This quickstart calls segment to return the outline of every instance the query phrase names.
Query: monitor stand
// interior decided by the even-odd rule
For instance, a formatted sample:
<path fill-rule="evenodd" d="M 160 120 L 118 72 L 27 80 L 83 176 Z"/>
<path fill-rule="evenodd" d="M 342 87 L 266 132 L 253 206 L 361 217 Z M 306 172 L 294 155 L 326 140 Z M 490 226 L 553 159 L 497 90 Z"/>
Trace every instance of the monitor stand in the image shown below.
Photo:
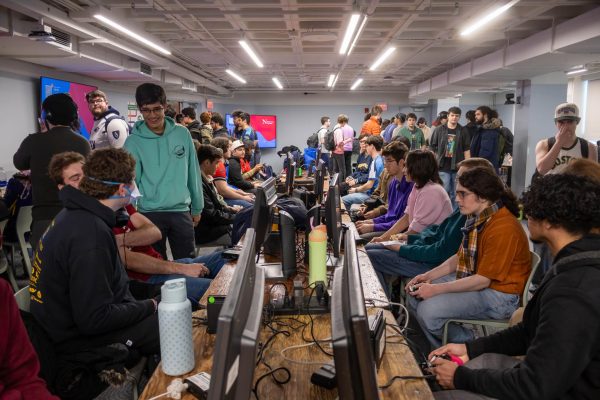
<path fill-rule="evenodd" d="M 265 280 L 284 280 L 291 276 L 296 274 L 297 267 L 296 252 L 296 247 L 295 224 L 292 216 L 284 210 L 279 210 L 278 214 L 274 220 L 278 227 L 278 231 L 271 232 L 263 246 L 265 253 L 276 256 L 282 261 L 273 263 L 266 262 L 259 265 L 265 269 Z"/>

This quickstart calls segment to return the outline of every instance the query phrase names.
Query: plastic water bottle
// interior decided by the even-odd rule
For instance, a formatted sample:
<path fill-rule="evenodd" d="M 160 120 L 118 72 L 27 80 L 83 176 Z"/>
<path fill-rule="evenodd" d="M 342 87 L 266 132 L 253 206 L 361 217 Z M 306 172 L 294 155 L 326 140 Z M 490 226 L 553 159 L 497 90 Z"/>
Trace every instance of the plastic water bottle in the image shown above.
<path fill-rule="evenodd" d="M 7 185 L 7 176 L 6 172 L 3 167 L 0 167 L 0 197 L 4 197 L 4 195 Z"/>
<path fill-rule="evenodd" d="M 172 376 L 176 376 L 184 374 L 191 371 L 195 367 L 195 362 L 192 335 L 192 325 L 191 304 L 186 295 L 186 286 L 184 278 L 180 278 L 166 281 L 161 289 L 161 301 L 158 307 L 160 342 L 162 365 L 162 369 L 165 374 Z"/>

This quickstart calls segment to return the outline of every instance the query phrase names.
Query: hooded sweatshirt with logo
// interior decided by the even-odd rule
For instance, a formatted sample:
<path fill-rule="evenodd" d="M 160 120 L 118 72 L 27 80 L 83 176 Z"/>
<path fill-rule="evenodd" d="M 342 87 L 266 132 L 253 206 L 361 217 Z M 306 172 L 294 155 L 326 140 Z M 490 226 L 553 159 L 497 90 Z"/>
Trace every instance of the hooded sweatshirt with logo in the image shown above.
<path fill-rule="evenodd" d="M 136 160 L 135 170 L 136 174 L 135 181 L 142 195 L 138 202 L 138 210 L 142 212 L 185 212 L 191 209 L 192 215 L 200 215 L 204 206 L 203 201 L 202 186 L 196 152 L 190 135 L 185 127 L 176 125 L 173 119 L 165 116 L 165 129 L 163 135 L 157 135 L 148 128 L 144 121 L 138 121 L 135 125 L 131 134 L 126 140 L 124 148 L 131 153 Z"/>

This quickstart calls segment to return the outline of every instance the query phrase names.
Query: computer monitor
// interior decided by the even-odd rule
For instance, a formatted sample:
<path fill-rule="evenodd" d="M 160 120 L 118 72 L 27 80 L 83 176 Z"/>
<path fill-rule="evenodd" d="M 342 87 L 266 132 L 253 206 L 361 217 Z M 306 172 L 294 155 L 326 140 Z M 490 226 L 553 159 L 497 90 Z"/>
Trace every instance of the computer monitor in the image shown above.
<path fill-rule="evenodd" d="M 272 207 L 277 198 L 275 183 L 275 178 L 271 177 L 262 183 L 256 190 L 256 194 L 252 219 L 252 228 L 256 231 L 255 253 L 258 254 L 269 232 L 269 230 L 272 220 Z"/>
<path fill-rule="evenodd" d="M 249 228 L 245 236 L 245 244 L 237 263 L 232 279 L 228 294 L 219 314 L 216 341 L 208 396 L 208 400 L 246 400 L 250 398 L 257 352 L 258 338 L 261 324 L 264 295 L 264 277 L 262 268 L 255 265 L 253 245 L 256 238 L 254 230 Z"/>
<path fill-rule="evenodd" d="M 314 178 L 314 192 L 316 200 L 316 204 L 320 205 L 322 201 L 323 197 L 324 182 L 325 170 L 324 162 L 321 160 L 317 160 L 317 163 Z"/>
<path fill-rule="evenodd" d="M 288 166 L 286 174 L 285 189 L 285 193 L 286 193 L 290 196 L 292 196 L 293 192 L 294 176 L 295 178 L 296 170 L 296 162 L 294 161 L 288 156 Z"/>
<path fill-rule="evenodd" d="M 340 258 L 341 236 L 342 227 L 341 214 L 341 205 L 339 189 L 337 183 L 338 179 L 338 175 L 336 172 L 331 178 L 326 200 L 325 201 L 325 216 L 328 239 L 330 241 L 333 248 L 333 254 L 334 258 Z"/>
<path fill-rule="evenodd" d="M 339 400 L 379 399 L 376 375 L 376 365 L 371 347 L 369 336 L 368 317 L 365 306 L 354 234 L 347 231 L 345 239 L 345 249 L 344 266 L 336 268 L 334 275 L 331 309 L 332 339 Z"/>

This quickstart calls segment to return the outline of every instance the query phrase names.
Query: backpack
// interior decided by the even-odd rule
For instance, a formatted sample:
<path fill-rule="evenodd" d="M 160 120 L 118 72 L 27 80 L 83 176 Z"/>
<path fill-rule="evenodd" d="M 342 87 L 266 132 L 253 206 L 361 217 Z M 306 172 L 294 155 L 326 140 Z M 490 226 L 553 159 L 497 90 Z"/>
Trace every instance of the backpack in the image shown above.
<path fill-rule="evenodd" d="M 311 148 L 318 148 L 319 144 L 319 134 L 320 128 L 319 131 L 316 132 L 309 136 L 309 137 L 306 142 L 308 147 Z"/>
<path fill-rule="evenodd" d="M 331 151 L 335 150 L 336 146 L 335 139 L 334 130 L 329 130 L 325 133 L 324 140 L 324 144 L 323 144 L 326 150 Z"/>
<path fill-rule="evenodd" d="M 212 132 L 212 130 L 205 126 L 202 126 L 199 131 L 200 138 L 200 142 L 203 144 L 209 144 L 213 137 Z"/>
<path fill-rule="evenodd" d="M 105 119 L 104 130 L 105 134 L 107 132 L 108 126 L 110 122 L 116 119 L 119 119 L 124 121 L 127 127 L 127 134 L 128 136 L 131 132 L 131 127 L 127 121 L 123 116 L 115 114 L 112 114 L 111 116 Z"/>
<path fill-rule="evenodd" d="M 582 158 L 587 159 L 589 156 L 589 148 L 587 144 L 587 141 L 583 139 L 578 137 L 577 139 L 578 139 L 580 146 L 582 157 Z M 549 137 L 547 140 L 548 146 L 548 150 L 549 152 L 556 142 L 556 138 L 553 136 L 554 137 Z M 531 184 L 536 179 L 541 176 L 537 170 L 537 166 L 531 179 Z"/>

